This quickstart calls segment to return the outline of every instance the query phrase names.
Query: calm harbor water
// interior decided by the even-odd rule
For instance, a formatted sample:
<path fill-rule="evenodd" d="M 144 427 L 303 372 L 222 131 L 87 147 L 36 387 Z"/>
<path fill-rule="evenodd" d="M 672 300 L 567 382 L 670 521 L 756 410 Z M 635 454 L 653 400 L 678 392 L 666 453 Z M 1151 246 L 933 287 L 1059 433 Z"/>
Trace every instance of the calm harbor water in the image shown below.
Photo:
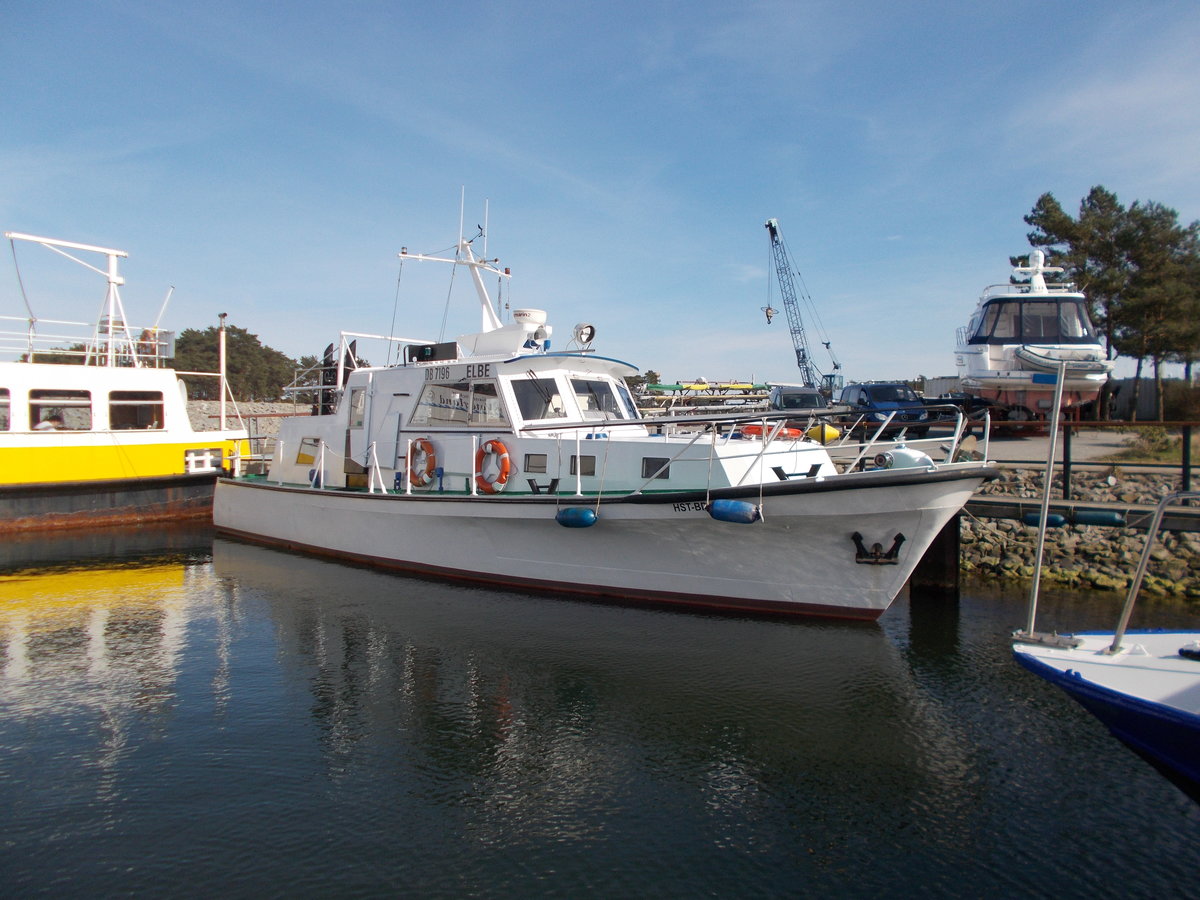
<path fill-rule="evenodd" d="M 1187 895 L 1200 865 L 1200 810 L 1066 698 L 1012 662 L 1007 635 L 1026 620 L 1022 590 L 974 584 L 956 607 L 905 596 L 875 625 L 723 617 L 631 608 L 420 581 L 234 543 L 192 529 L 7 542 L 0 555 L 0 883 L 4 895 L 669 897 L 728 896 L 1157 897 Z M 1112 627 L 1117 599 L 1053 593 L 1042 600 L 1041 628 Z M 1180 608 L 1147 606 L 1134 625 L 1194 626 L 1195 616 Z"/>

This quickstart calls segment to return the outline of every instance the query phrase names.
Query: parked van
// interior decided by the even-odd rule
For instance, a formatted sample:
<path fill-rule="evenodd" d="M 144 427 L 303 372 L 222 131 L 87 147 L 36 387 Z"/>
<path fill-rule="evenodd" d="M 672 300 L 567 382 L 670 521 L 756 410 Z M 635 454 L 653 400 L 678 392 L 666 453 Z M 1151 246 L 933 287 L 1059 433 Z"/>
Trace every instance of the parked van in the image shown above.
<path fill-rule="evenodd" d="M 850 408 L 850 416 L 865 417 L 862 429 L 871 433 L 894 412 L 885 433 L 894 434 L 905 428 L 913 438 L 921 438 L 928 432 L 930 415 L 922 400 L 913 389 L 903 382 L 852 383 L 843 388 L 839 401 Z"/>

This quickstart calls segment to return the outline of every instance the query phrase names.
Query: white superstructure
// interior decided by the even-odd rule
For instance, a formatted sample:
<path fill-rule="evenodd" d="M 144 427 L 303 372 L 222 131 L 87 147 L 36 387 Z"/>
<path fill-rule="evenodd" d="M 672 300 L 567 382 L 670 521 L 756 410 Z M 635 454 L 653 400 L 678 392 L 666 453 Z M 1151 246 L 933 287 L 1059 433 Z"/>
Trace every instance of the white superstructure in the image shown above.
<path fill-rule="evenodd" d="M 1054 389 L 1052 376 L 1066 362 L 1064 406 L 1077 407 L 1096 399 L 1113 366 L 1092 327 L 1085 297 L 1073 284 L 1048 284 L 1044 274 L 1063 272 L 1059 267 L 1046 266 L 1044 252 L 1033 249 L 1028 266 L 1014 267 L 1013 274 L 1030 279 L 1026 282 L 989 286 L 983 293 L 968 325 L 957 330 L 956 362 L 964 390 L 997 402 L 1010 421 L 1032 421 L 1047 418 Z"/>
<path fill-rule="evenodd" d="M 552 349 L 553 327 L 542 310 L 520 310 L 503 324 L 483 284 L 483 273 L 504 277 L 506 273 L 473 254 L 470 242 L 460 239 L 457 258 L 442 260 L 470 270 L 480 299 L 482 330 L 443 344 L 406 342 L 400 365 L 355 369 L 348 336 L 343 336 L 335 359 L 337 401 L 316 403 L 319 415 L 284 419 L 267 475 L 218 481 L 213 518 L 221 531 L 267 543 L 424 574 L 591 595 L 741 610 L 875 618 L 889 606 L 928 545 L 992 470 L 977 462 L 936 463 L 917 447 L 840 448 L 870 465 L 837 465 L 827 449 L 784 423 L 785 413 L 732 412 L 720 417 L 670 416 L 642 419 L 624 380 L 636 367 L 593 351 L 594 326 L 576 325 L 565 350 Z"/>

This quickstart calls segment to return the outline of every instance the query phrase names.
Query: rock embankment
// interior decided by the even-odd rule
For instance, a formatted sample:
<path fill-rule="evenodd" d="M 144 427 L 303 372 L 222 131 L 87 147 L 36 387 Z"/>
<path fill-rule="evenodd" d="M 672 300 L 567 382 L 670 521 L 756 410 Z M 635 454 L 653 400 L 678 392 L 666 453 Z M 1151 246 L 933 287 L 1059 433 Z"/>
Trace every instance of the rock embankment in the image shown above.
<path fill-rule="evenodd" d="M 1145 533 L 1142 529 L 1068 525 L 1047 530 L 1042 581 L 1087 589 L 1126 591 L 1130 583 L 1144 547 Z M 964 514 L 961 520 L 961 569 L 976 576 L 1030 580 L 1036 555 L 1037 528 L 1014 520 L 978 519 Z M 1162 531 L 1157 538 L 1143 589 L 1148 592 L 1200 600 L 1200 533 Z M 1156 504 L 1164 494 L 1181 489 L 1179 475 L 1124 473 L 1118 467 L 1072 474 L 1072 495 L 1079 500 Z M 999 479 L 984 486 L 981 493 L 1041 499 L 1043 490 L 1041 470 L 1005 469 Z M 1061 476 L 1056 476 L 1052 497 L 1061 497 Z"/>
<path fill-rule="evenodd" d="M 277 434 L 279 418 L 299 412 L 308 412 L 308 406 L 297 406 L 292 403 L 237 403 L 237 409 L 241 414 L 251 435 L 270 437 Z M 192 400 L 187 403 L 190 422 L 195 430 L 216 430 L 219 426 L 219 402 Z M 230 427 L 236 427 L 236 422 L 233 418 L 234 409 L 232 404 L 227 404 L 226 412 L 231 418 Z"/>

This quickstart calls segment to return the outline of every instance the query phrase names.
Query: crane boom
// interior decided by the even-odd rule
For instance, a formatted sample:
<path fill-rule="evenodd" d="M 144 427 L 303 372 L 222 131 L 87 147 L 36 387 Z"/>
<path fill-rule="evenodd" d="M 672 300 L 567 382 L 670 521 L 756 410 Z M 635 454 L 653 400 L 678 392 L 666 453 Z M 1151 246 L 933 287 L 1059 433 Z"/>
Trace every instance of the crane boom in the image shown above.
<path fill-rule="evenodd" d="M 790 260 L 777 220 L 773 218 L 766 221 L 765 226 L 769 233 L 774 263 L 782 301 L 786 312 L 799 370 L 805 386 L 820 388 L 824 386 L 824 379 L 812 362 L 808 347 L 804 326 L 800 313 Z"/>

